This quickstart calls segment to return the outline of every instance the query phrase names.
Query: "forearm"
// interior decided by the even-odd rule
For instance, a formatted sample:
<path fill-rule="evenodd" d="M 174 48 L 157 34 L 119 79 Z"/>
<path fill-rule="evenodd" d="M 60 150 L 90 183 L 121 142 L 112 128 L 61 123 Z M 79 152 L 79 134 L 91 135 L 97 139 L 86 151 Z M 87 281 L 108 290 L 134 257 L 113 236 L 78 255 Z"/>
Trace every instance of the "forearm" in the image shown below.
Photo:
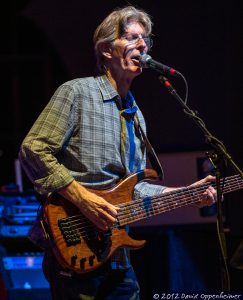
<path fill-rule="evenodd" d="M 89 199 L 95 196 L 94 193 L 93 193 L 89 191 L 83 186 L 75 180 L 74 180 L 66 186 L 62 188 L 57 191 L 60 195 L 71 202 L 78 207 L 81 208 L 84 201 L 89 201 Z"/>
<path fill-rule="evenodd" d="M 163 191 L 163 193 L 165 193 L 177 190 L 183 188 L 181 187 L 166 187 Z"/>

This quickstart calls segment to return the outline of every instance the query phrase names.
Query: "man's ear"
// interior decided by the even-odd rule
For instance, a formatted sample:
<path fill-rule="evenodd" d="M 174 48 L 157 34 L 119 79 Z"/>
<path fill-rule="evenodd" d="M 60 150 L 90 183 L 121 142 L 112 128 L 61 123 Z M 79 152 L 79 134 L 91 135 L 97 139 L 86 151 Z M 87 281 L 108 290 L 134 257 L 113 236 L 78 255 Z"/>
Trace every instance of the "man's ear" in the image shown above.
<path fill-rule="evenodd" d="M 104 57 L 108 59 L 110 59 L 112 56 L 112 51 L 111 46 L 105 43 L 103 43 L 99 45 L 100 54 L 101 52 L 103 56 Z"/>

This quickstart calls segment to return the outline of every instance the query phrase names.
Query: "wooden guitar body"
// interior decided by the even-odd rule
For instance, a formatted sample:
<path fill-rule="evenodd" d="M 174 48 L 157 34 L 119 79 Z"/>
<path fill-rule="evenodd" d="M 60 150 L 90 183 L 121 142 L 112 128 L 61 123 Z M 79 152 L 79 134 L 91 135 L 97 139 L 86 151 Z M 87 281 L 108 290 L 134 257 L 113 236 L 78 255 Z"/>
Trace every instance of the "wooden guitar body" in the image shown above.
<path fill-rule="evenodd" d="M 44 218 L 47 222 L 53 246 L 53 251 L 60 264 L 65 268 L 81 274 L 94 270 L 104 264 L 112 255 L 115 251 L 121 247 L 126 247 L 132 249 L 139 249 L 145 244 L 144 240 L 138 241 L 129 237 L 125 229 L 125 225 L 130 224 L 136 221 L 150 218 L 150 217 L 188 205 L 192 205 L 198 203 L 202 194 L 209 185 L 215 186 L 214 183 L 207 182 L 178 189 L 155 196 L 132 200 L 134 187 L 140 180 L 157 178 L 157 173 L 153 170 L 148 169 L 130 175 L 121 181 L 111 189 L 105 190 L 90 190 L 109 202 L 119 207 L 117 222 L 108 232 L 101 231 L 83 215 L 81 213 L 78 208 L 62 197 L 58 194 L 54 194 L 48 198 L 43 210 Z M 222 188 L 224 194 L 243 188 L 243 179 L 238 175 L 234 175 L 221 180 Z"/>
<path fill-rule="evenodd" d="M 132 249 L 140 249 L 145 243 L 145 241 L 135 240 L 128 236 L 125 227 L 119 224 L 117 227 L 105 232 L 100 231 L 86 218 L 81 214 L 78 208 L 58 194 L 54 194 L 47 199 L 47 203 L 44 208 L 44 213 L 49 225 L 53 241 L 53 250 L 57 259 L 62 266 L 79 273 L 85 273 L 93 270 L 97 268 L 107 261 L 116 250 L 121 247 L 126 247 Z M 135 184 L 140 180 L 146 178 L 152 178 L 157 176 L 155 171 L 151 170 L 147 170 L 136 173 L 129 176 L 112 188 L 107 190 L 93 190 L 91 191 L 102 197 L 112 204 L 117 205 L 131 202 Z"/>

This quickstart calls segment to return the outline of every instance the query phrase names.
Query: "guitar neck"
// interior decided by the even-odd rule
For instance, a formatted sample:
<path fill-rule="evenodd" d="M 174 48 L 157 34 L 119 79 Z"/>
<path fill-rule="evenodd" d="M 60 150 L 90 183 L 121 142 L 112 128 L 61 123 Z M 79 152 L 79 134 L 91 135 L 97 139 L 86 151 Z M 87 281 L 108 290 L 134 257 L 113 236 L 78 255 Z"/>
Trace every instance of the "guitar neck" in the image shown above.
<path fill-rule="evenodd" d="M 205 183 L 199 185 L 184 187 L 176 190 L 151 197 L 146 197 L 142 199 L 135 200 L 131 202 L 127 203 L 120 204 L 120 209 L 118 215 L 118 225 L 123 226 L 140 220 L 147 219 L 153 216 L 167 212 L 178 208 L 197 203 L 202 192 L 210 185 L 215 186 L 215 184 L 209 183 Z M 238 175 L 234 175 L 223 179 L 221 179 L 221 186 L 223 194 L 238 190 L 243 188 L 243 182 L 242 178 Z"/>

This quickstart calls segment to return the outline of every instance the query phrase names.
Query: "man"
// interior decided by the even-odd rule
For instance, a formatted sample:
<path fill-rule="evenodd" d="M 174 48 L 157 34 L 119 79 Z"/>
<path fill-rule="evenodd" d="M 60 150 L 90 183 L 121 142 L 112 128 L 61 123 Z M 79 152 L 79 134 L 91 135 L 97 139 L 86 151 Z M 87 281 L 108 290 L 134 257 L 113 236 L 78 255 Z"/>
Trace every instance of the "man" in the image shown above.
<path fill-rule="evenodd" d="M 145 131 L 145 123 L 142 115 L 129 89 L 134 78 L 142 73 L 139 57 L 150 50 L 152 43 L 150 36 L 152 24 L 150 18 L 144 11 L 129 6 L 114 11 L 99 25 L 94 34 L 94 45 L 100 76 L 72 80 L 60 86 L 39 117 L 23 142 L 20 152 L 20 159 L 25 170 L 38 192 L 45 195 L 57 193 L 75 205 L 87 219 L 91 221 L 98 229 L 104 231 L 116 224 L 119 208 L 86 188 L 105 189 L 112 187 L 125 176 L 145 168 L 146 162 L 143 139 L 134 127 L 134 115 L 136 115 L 142 127 Z M 53 299 L 139 299 L 139 289 L 134 272 L 129 262 L 125 247 L 120 249 L 101 267 L 96 270 L 84 275 L 68 273 L 59 265 L 50 249 L 46 246 L 46 254 L 44 264 L 44 271 L 50 283 Z M 134 198 L 157 195 L 175 189 L 162 186 L 139 182 L 134 189 Z M 210 205 L 215 201 L 216 191 L 210 186 L 201 194 L 199 205 Z M 200 182 L 213 181 L 214 177 L 208 177 Z"/>

